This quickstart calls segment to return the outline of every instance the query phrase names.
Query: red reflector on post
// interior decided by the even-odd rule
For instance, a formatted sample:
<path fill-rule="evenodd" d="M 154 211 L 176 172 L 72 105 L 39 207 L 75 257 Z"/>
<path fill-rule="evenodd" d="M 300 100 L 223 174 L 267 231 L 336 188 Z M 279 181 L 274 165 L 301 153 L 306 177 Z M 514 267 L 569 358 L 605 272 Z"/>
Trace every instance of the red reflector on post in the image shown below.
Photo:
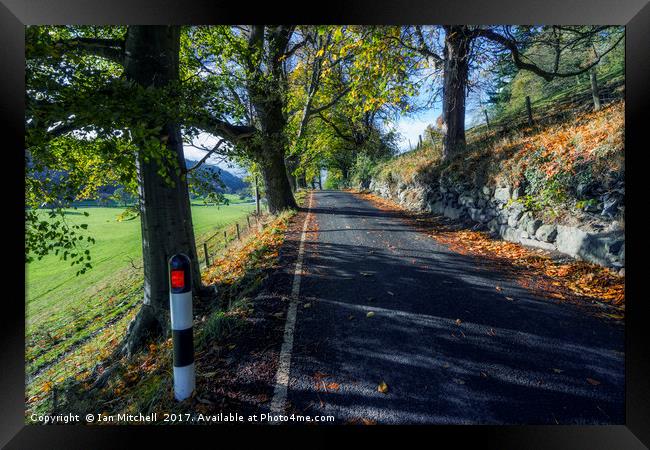
<path fill-rule="evenodd" d="M 174 289 L 182 289 L 184 288 L 185 280 L 185 275 L 183 270 L 172 270 L 171 273 L 171 287 Z"/>

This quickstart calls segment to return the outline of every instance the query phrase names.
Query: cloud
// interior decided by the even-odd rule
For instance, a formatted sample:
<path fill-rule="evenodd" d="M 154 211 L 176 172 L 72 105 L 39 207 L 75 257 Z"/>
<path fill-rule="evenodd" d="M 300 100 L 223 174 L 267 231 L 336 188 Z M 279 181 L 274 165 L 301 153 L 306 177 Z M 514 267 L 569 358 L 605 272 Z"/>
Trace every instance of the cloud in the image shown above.
<path fill-rule="evenodd" d="M 401 117 L 398 121 L 394 129 L 401 134 L 398 146 L 401 151 L 409 150 L 409 140 L 412 147 L 417 145 L 419 135 L 423 135 L 425 128 L 430 124 L 434 123 L 436 118 L 439 114 L 438 109 L 431 109 L 416 117 Z"/>

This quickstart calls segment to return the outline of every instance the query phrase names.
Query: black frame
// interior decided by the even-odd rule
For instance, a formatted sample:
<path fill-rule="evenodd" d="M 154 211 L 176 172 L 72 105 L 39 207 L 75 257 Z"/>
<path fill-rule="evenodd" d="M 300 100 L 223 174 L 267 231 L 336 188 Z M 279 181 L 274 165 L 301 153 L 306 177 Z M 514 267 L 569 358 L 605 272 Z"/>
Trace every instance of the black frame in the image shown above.
<path fill-rule="evenodd" d="M 643 448 L 650 445 L 650 346 L 642 331 L 649 321 L 647 296 L 642 295 L 643 269 L 640 201 L 648 200 L 643 195 L 643 167 L 641 159 L 649 148 L 643 132 L 648 122 L 642 117 L 650 108 L 648 89 L 650 78 L 650 5 L 647 0 L 490 0 L 437 1 L 415 0 L 403 5 L 397 0 L 329 1 L 309 7 L 311 1 L 293 5 L 269 1 L 264 4 L 193 0 L 173 3 L 169 0 L 2 0 L 0 8 L 0 84 L 2 91 L 0 109 L 7 158 L 5 175 L 16 176 L 6 185 L 11 187 L 8 215 L 11 235 L 4 243 L 10 247 L 3 260 L 4 284 L 10 286 L 14 295 L 4 295 L 5 320 L 1 327 L 0 391 L 0 444 L 12 448 L 130 448 L 142 439 L 149 443 L 152 436 L 171 442 L 195 443 L 197 437 L 212 439 L 213 445 L 240 445 L 246 440 L 268 434 L 284 441 L 295 441 L 294 432 L 306 433 L 303 445 L 324 444 L 323 431 L 344 433 L 343 440 L 360 433 L 364 441 L 368 436 L 383 439 L 397 431 L 420 435 L 424 443 L 439 444 L 444 436 L 451 447 L 472 442 L 476 447 L 601 449 Z M 18 299 L 24 296 L 24 273 L 20 269 L 24 244 L 24 198 L 13 193 L 16 186 L 24 186 L 23 173 L 12 168 L 25 166 L 19 149 L 24 141 L 24 24 L 220 24 L 251 23 L 445 24 L 450 23 L 486 24 L 504 23 L 521 24 L 593 24 L 626 25 L 626 170 L 627 258 L 630 262 L 626 268 L 627 309 L 626 328 L 626 424 L 617 426 L 481 426 L 297 428 L 288 431 L 282 427 L 261 427 L 251 434 L 232 427 L 158 427 L 136 426 L 106 427 L 75 425 L 52 426 L 24 425 L 24 307 Z M 226 444 L 223 433 L 237 435 L 237 443 Z"/>

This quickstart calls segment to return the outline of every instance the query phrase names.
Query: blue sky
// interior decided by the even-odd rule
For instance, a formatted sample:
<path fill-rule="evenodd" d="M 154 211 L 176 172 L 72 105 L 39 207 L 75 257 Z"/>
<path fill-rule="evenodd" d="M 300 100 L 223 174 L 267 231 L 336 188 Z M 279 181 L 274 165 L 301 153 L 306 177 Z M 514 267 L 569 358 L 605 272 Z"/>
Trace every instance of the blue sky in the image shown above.
<path fill-rule="evenodd" d="M 430 124 L 434 124 L 441 111 L 437 104 L 436 107 L 427 110 L 415 116 L 404 116 L 400 117 L 396 124 L 395 128 L 400 134 L 399 147 L 400 151 L 404 151 L 409 150 L 409 140 L 412 147 L 416 146 L 418 142 L 418 136 L 423 134 L 426 127 Z"/>

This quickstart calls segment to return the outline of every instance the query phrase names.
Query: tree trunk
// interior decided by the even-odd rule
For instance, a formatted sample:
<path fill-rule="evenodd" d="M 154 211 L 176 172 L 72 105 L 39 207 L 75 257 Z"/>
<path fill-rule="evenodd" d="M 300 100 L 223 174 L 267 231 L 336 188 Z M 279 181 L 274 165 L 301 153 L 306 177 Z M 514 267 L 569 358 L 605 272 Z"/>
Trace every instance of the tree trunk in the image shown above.
<path fill-rule="evenodd" d="M 288 87 L 286 79 L 283 74 L 283 56 L 289 42 L 291 34 L 288 27 L 274 27 L 266 33 L 265 26 L 254 26 L 249 42 L 256 51 L 260 51 L 266 55 L 264 59 L 268 70 L 265 78 L 258 75 L 248 84 L 248 92 L 256 113 L 261 128 L 258 142 L 251 147 L 252 155 L 260 164 L 265 183 L 267 200 L 270 213 L 275 214 L 287 209 L 297 208 L 290 182 L 285 157 L 287 142 L 285 134 L 287 122 L 284 111 L 287 100 L 286 94 Z M 265 35 L 268 40 L 268 52 L 263 52 Z"/>
<path fill-rule="evenodd" d="M 284 157 L 284 152 L 276 150 L 274 151 L 268 148 L 262 154 L 263 162 L 261 165 L 262 172 L 264 179 L 269 210 L 271 214 L 276 214 L 284 210 L 297 208 L 287 173 Z"/>
<path fill-rule="evenodd" d="M 307 188 L 307 183 L 306 178 L 304 173 L 301 173 L 301 174 L 297 176 L 297 187 L 300 188 L 304 189 Z"/>
<path fill-rule="evenodd" d="M 192 261 L 192 281 L 196 292 L 201 286 L 199 267 L 196 251 L 187 181 L 181 170 L 162 168 L 170 174 L 172 184 L 167 183 L 159 174 L 160 164 L 144 151 L 138 151 L 137 165 L 139 188 L 144 274 L 144 300 L 142 308 L 128 327 L 125 349 L 127 354 L 131 354 L 143 345 L 148 337 L 166 336 L 169 329 L 169 302 L 167 261 L 174 253 L 185 253 Z M 130 26 L 127 34 L 125 72 L 127 78 L 144 87 L 163 87 L 177 80 L 179 75 L 180 26 Z M 180 127 L 174 123 L 156 124 L 154 118 L 152 126 L 162 126 L 161 137 L 165 143 L 163 151 L 168 151 L 181 169 L 185 167 Z"/>
<path fill-rule="evenodd" d="M 465 104 L 468 74 L 468 61 L 471 38 L 468 34 L 467 26 L 445 26 L 444 69 L 443 94 L 443 158 L 448 159 L 463 151 L 466 145 L 465 134 Z"/>
<path fill-rule="evenodd" d="M 287 158 L 286 158 L 285 162 L 286 168 L 287 178 L 291 188 L 292 192 L 296 192 L 297 188 L 297 186 L 296 177 L 294 177 L 293 172 L 296 168 L 296 164 L 291 157 Z"/>

